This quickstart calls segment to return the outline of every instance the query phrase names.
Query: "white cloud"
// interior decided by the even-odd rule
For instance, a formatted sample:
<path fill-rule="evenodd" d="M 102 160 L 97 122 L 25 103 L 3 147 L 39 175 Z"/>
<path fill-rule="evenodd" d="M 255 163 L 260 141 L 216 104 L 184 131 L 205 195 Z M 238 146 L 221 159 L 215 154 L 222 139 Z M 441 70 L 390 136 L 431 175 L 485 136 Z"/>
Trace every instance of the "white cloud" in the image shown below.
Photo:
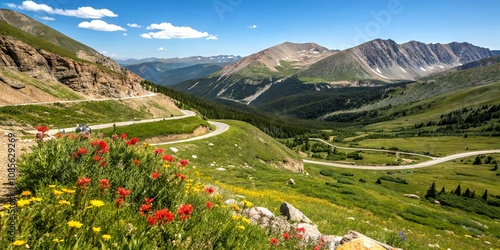
<path fill-rule="evenodd" d="M 127 33 L 123 33 L 123 36 L 128 36 L 128 34 Z"/>
<path fill-rule="evenodd" d="M 165 51 L 168 49 L 166 49 L 162 47 L 161 47 L 156 50 L 158 51 Z"/>
<path fill-rule="evenodd" d="M 57 20 L 55 18 L 46 16 L 41 16 L 43 17 L 39 17 L 39 19 L 48 21 L 52 21 Z"/>
<path fill-rule="evenodd" d="M 217 40 L 217 38 L 218 40 L 217 35 L 209 35 L 209 36 L 205 38 L 208 40 Z"/>
<path fill-rule="evenodd" d="M 194 29 L 190 27 L 182 26 L 175 26 L 170 23 L 164 22 L 159 24 L 153 23 L 145 29 L 150 30 L 160 30 L 155 32 L 150 32 L 141 34 L 141 37 L 148 39 L 173 39 L 178 38 L 176 39 L 196 38 L 213 37 L 206 32 L 201 32 Z"/>
<path fill-rule="evenodd" d="M 257 28 L 257 25 L 253 24 L 255 25 L 247 26 L 247 28 L 253 29 Z"/>
<path fill-rule="evenodd" d="M 94 30 L 111 32 L 114 31 L 126 31 L 126 29 L 125 29 L 120 26 L 112 24 L 109 24 L 104 21 L 100 20 L 93 20 L 89 22 L 86 21 L 79 24 L 78 25 L 79 28 L 82 28 Z"/>
<path fill-rule="evenodd" d="M 98 19 L 104 17 L 117 17 L 118 15 L 107 9 L 95 9 L 92 7 L 87 6 L 85 7 L 80 7 L 75 10 L 71 10 L 55 9 L 45 4 L 38 4 L 33 1 L 23 1 L 22 5 L 16 6 L 17 8 L 25 10 L 38 12 L 39 11 L 45 12 L 49 14 L 56 14 L 65 16 L 69 16 L 81 18 Z"/>
<path fill-rule="evenodd" d="M 18 6 L 16 4 L 12 3 L 6 3 L 3 5 L 5 5 L 10 8 L 15 8 Z"/>
<path fill-rule="evenodd" d="M 130 24 L 131 23 L 127 23 L 127 26 L 134 28 L 141 28 L 142 26 L 138 24 L 134 23 Z"/>

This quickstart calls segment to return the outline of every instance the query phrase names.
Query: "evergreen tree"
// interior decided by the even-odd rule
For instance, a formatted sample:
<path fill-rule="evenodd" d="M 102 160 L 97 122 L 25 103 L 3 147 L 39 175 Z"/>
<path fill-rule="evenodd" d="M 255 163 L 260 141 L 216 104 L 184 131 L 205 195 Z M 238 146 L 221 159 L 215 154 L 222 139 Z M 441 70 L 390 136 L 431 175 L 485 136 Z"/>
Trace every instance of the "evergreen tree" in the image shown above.
<path fill-rule="evenodd" d="M 446 193 L 444 185 L 439 193 L 440 194 L 445 194 Z"/>
<path fill-rule="evenodd" d="M 334 147 L 333 152 L 333 154 L 337 154 L 337 149 L 338 148 Z"/>
<path fill-rule="evenodd" d="M 475 161 L 474 159 L 473 165 L 478 165 L 482 164 L 482 162 L 480 156 L 478 156 L 480 155 L 476 156 Z"/>
<path fill-rule="evenodd" d="M 471 193 L 468 187 L 466 190 L 462 195 L 462 196 L 466 197 L 470 197 Z"/>
<path fill-rule="evenodd" d="M 470 198 L 475 198 L 475 190 L 474 190 L 469 197 Z"/>
<path fill-rule="evenodd" d="M 376 184 L 382 184 L 382 182 L 380 178 L 378 178 L 376 182 Z"/>
<path fill-rule="evenodd" d="M 494 167 L 493 167 L 492 171 L 496 171 L 498 168 L 498 166 L 496 162 Z"/>
<path fill-rule="evenodd" d="M 461 196 L 461 187 L 459 183 L 456 189 L 455 188 L 454 194 L 459 195 L 457 196 Z"/>
<path fill-rule="evenodd" d="M 482 197 L 482 199 L 486 201 L 488 197 L 488 190 L 486 189 Z"/>
<path fill-rule="evenodd" d="M 433 182 L 427 191 L 426 195 L 425 196 L 426 199 L 432 198 L 435 199 L 437 194 L 437 190 L 436 187 L 435 182 Z"/>

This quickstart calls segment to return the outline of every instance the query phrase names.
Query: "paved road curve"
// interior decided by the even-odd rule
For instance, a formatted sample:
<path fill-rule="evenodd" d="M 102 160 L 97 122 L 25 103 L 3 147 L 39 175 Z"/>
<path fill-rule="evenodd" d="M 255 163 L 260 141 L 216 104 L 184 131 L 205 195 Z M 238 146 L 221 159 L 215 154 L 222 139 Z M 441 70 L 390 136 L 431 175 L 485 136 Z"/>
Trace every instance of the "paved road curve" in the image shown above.
<path fill-rule="evenodd" d="M 209 123 L 215 126 L 216 126 L 216 130 L 207 134 L 191 138 L 180 140 L 167 142 L 151 144 L 155 146 L 160 145 L 164 145 L 178 143 L 186 142 L 204 139 L 222 134 L 223 133 L 229 129 L 229 125 L 224 123 L 218 122 L 209 121 Z"/>
<path fill-rule="evenodd" d="M 492 150 L 473 151 L 461 153 L 433 159 L 425 162 L 418 163 L 418 164 L 399 166 L 372 166 L 352 165 L 329 162 L 326 162 L 310 160 L 302 160 L 307 163 L 343 168 L 355 169 L 374 170 L 399 170 L 421 168 L 426 167 L 457 159 L 476 155 L 485 154 L 500 153 L 500 149 Z"/>

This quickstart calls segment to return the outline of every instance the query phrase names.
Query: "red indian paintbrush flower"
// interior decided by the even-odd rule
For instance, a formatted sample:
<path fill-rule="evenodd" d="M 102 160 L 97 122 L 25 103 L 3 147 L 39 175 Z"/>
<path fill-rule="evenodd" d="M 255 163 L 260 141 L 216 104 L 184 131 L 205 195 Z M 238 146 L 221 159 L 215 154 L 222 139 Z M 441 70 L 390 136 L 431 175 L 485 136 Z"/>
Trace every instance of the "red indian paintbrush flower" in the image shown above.
<path fill-rule="evenodd" d="M 140 166 L 140 160 L 136 159 L 134 159 L 133 162 L 136 166 Z"/>
<path fill-rule="evenodd" d="M 81 188 L 85 188 L 90 184 L 91 180 L 91 179 L 84 176 L 81 177 L 81 178 L 77 180 L 77 186 Z"/>
<path fill-rule="evenodd" d="M 272 245 L 276 247 L 279 245 L 279 240 L 276 238 L 271 238 L 270 243 Z"/>
<path fill-rule="evenodd" d="M 43 133 L 45 133 L 49 131 L 49 129 L 47 125 L 42 125 L 40 126 L 35 126 L 35 128 L 38 132 Z"/>
<path fill-rule="evenodd" d="M 139 210 L 140 216 L 144 216 L 144 214 L 148 213 L 150 211 L 151 207 L 151 205 L 149 204 L 145 204 L 141 205 L 141 206 Z"/>
<path fill-rule="evenodd" d="M 125 198 L 129 195 L 131 191 L 126 189 L 122 187 L 119 187 L 117 191 L 117 192 L 120 197 L 121 198 Z"/>
<path fill-rule="evenodd" d="M 177 212 L 180 216 L 180 219 L 183 220 L 188 219 L 193 210 L 193 206 L 190 204 L 187 204 L 180 206 Z"/>
<path fill-rule="evenodd" d="M 140 141 L 135 137 L 127 141 L 126 142 L 127 145 L 134 145 L 138 143 Z"/>
<path fill-rule="evenodd" d="M 163 156 L 162 154 L 162 159 L 168 162 L 172 162 L 174 159 L 175 158 L 171 155 L 166 155 L 165 153 Z"/>
<path fill-rule="evenodd" d="M 145 202 L 150 204 L 153 203 L 154 199 L 152 198 L 145 198 Z"/>
<path fill-rule="evenodd" d="M 209 201 L 206 202 L 206 206 L 208 209 L 212 209 L 213 207 L 213 203 Z"/>
<path fill-rule="evenodd" d="M 188 163 L 189 165 L 189 161 L 187 159 L 183 159 L 181 160 L 180 160 L 178 164 L 180 166 L 178 167 L 183 167 L 187 165 Z"/>
<path fill-rule="evenodd" d="M 127 138 L 127 135 L 124 133 L 123 132 L 120 136 L 121 139 L 123 140 Z"/>
<path fill-rule="evenodd" d="M 160 148 L 158 148 L 153 151 L 156 155 L 164 153 L 164 149 Z"/>
<path fill-rule="evenodd" d="M 171 222 L 175 218 L 175 214 L 173 214 L 166 208 L 165 208 L 155 212 L 153 216 L 154 218 L 154 222 L 156 223 L 161 222 L 161 224 L 167 223 L 167 224 Z M 151 226 L 151 224 L 148 218 L 148 222 Z"/>
<path fill-rule="evenodd" d="M 211 187 L 205 187 L 205 191 L 207 194 L 211 194 L 215 192 L 215 190 Z"/>
<path fill-rule="evenodd" d="M 110 188 L 109 180 L 107 179 L 101 179 L 103 180 L 99 180 L 99 187 L 103 189 L 107 189 Z"/>
<path fill-rule="evenodd" d="M 176 176 L 176 177 L 182 179 L 180 180 L 185 180 L 186 178 L 186 176 L 182 174 L 178 173 Z"/>
<path fill-rule="evenodd" d="M 154 179 L 158 179 L 160 177 L 160 173 L 157 171 L 155 171 L 155 172 L 151 174 L 151 177 Z"/>

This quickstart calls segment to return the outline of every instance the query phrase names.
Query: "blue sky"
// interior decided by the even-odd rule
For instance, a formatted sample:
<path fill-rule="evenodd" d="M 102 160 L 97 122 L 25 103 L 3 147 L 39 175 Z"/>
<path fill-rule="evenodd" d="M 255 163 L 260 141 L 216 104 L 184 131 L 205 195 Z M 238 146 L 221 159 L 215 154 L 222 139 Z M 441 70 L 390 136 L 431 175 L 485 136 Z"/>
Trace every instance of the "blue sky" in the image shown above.
<path fill-rule="evenodd" d="M 500 51 L 500 1 L 496 0 L 444 0 L 440 1 L 422 0 L 238 0 L 185 0 L 181 1 L 163 0 L 158 1 L 90 0 L 47 0 L 21 1 L 7 0 L 1 7 L 19 11 L 109 56 L 116 58 L 136 58 L 157 57 L 162 58 L 229 54 L 245 56 L 284 42 L 314 42 L 331 49 L 345 49 L 378 38 L 394 40 L 399 43 L 415 40 L 430 43 L 468 42 L 480 46 Z"/>

